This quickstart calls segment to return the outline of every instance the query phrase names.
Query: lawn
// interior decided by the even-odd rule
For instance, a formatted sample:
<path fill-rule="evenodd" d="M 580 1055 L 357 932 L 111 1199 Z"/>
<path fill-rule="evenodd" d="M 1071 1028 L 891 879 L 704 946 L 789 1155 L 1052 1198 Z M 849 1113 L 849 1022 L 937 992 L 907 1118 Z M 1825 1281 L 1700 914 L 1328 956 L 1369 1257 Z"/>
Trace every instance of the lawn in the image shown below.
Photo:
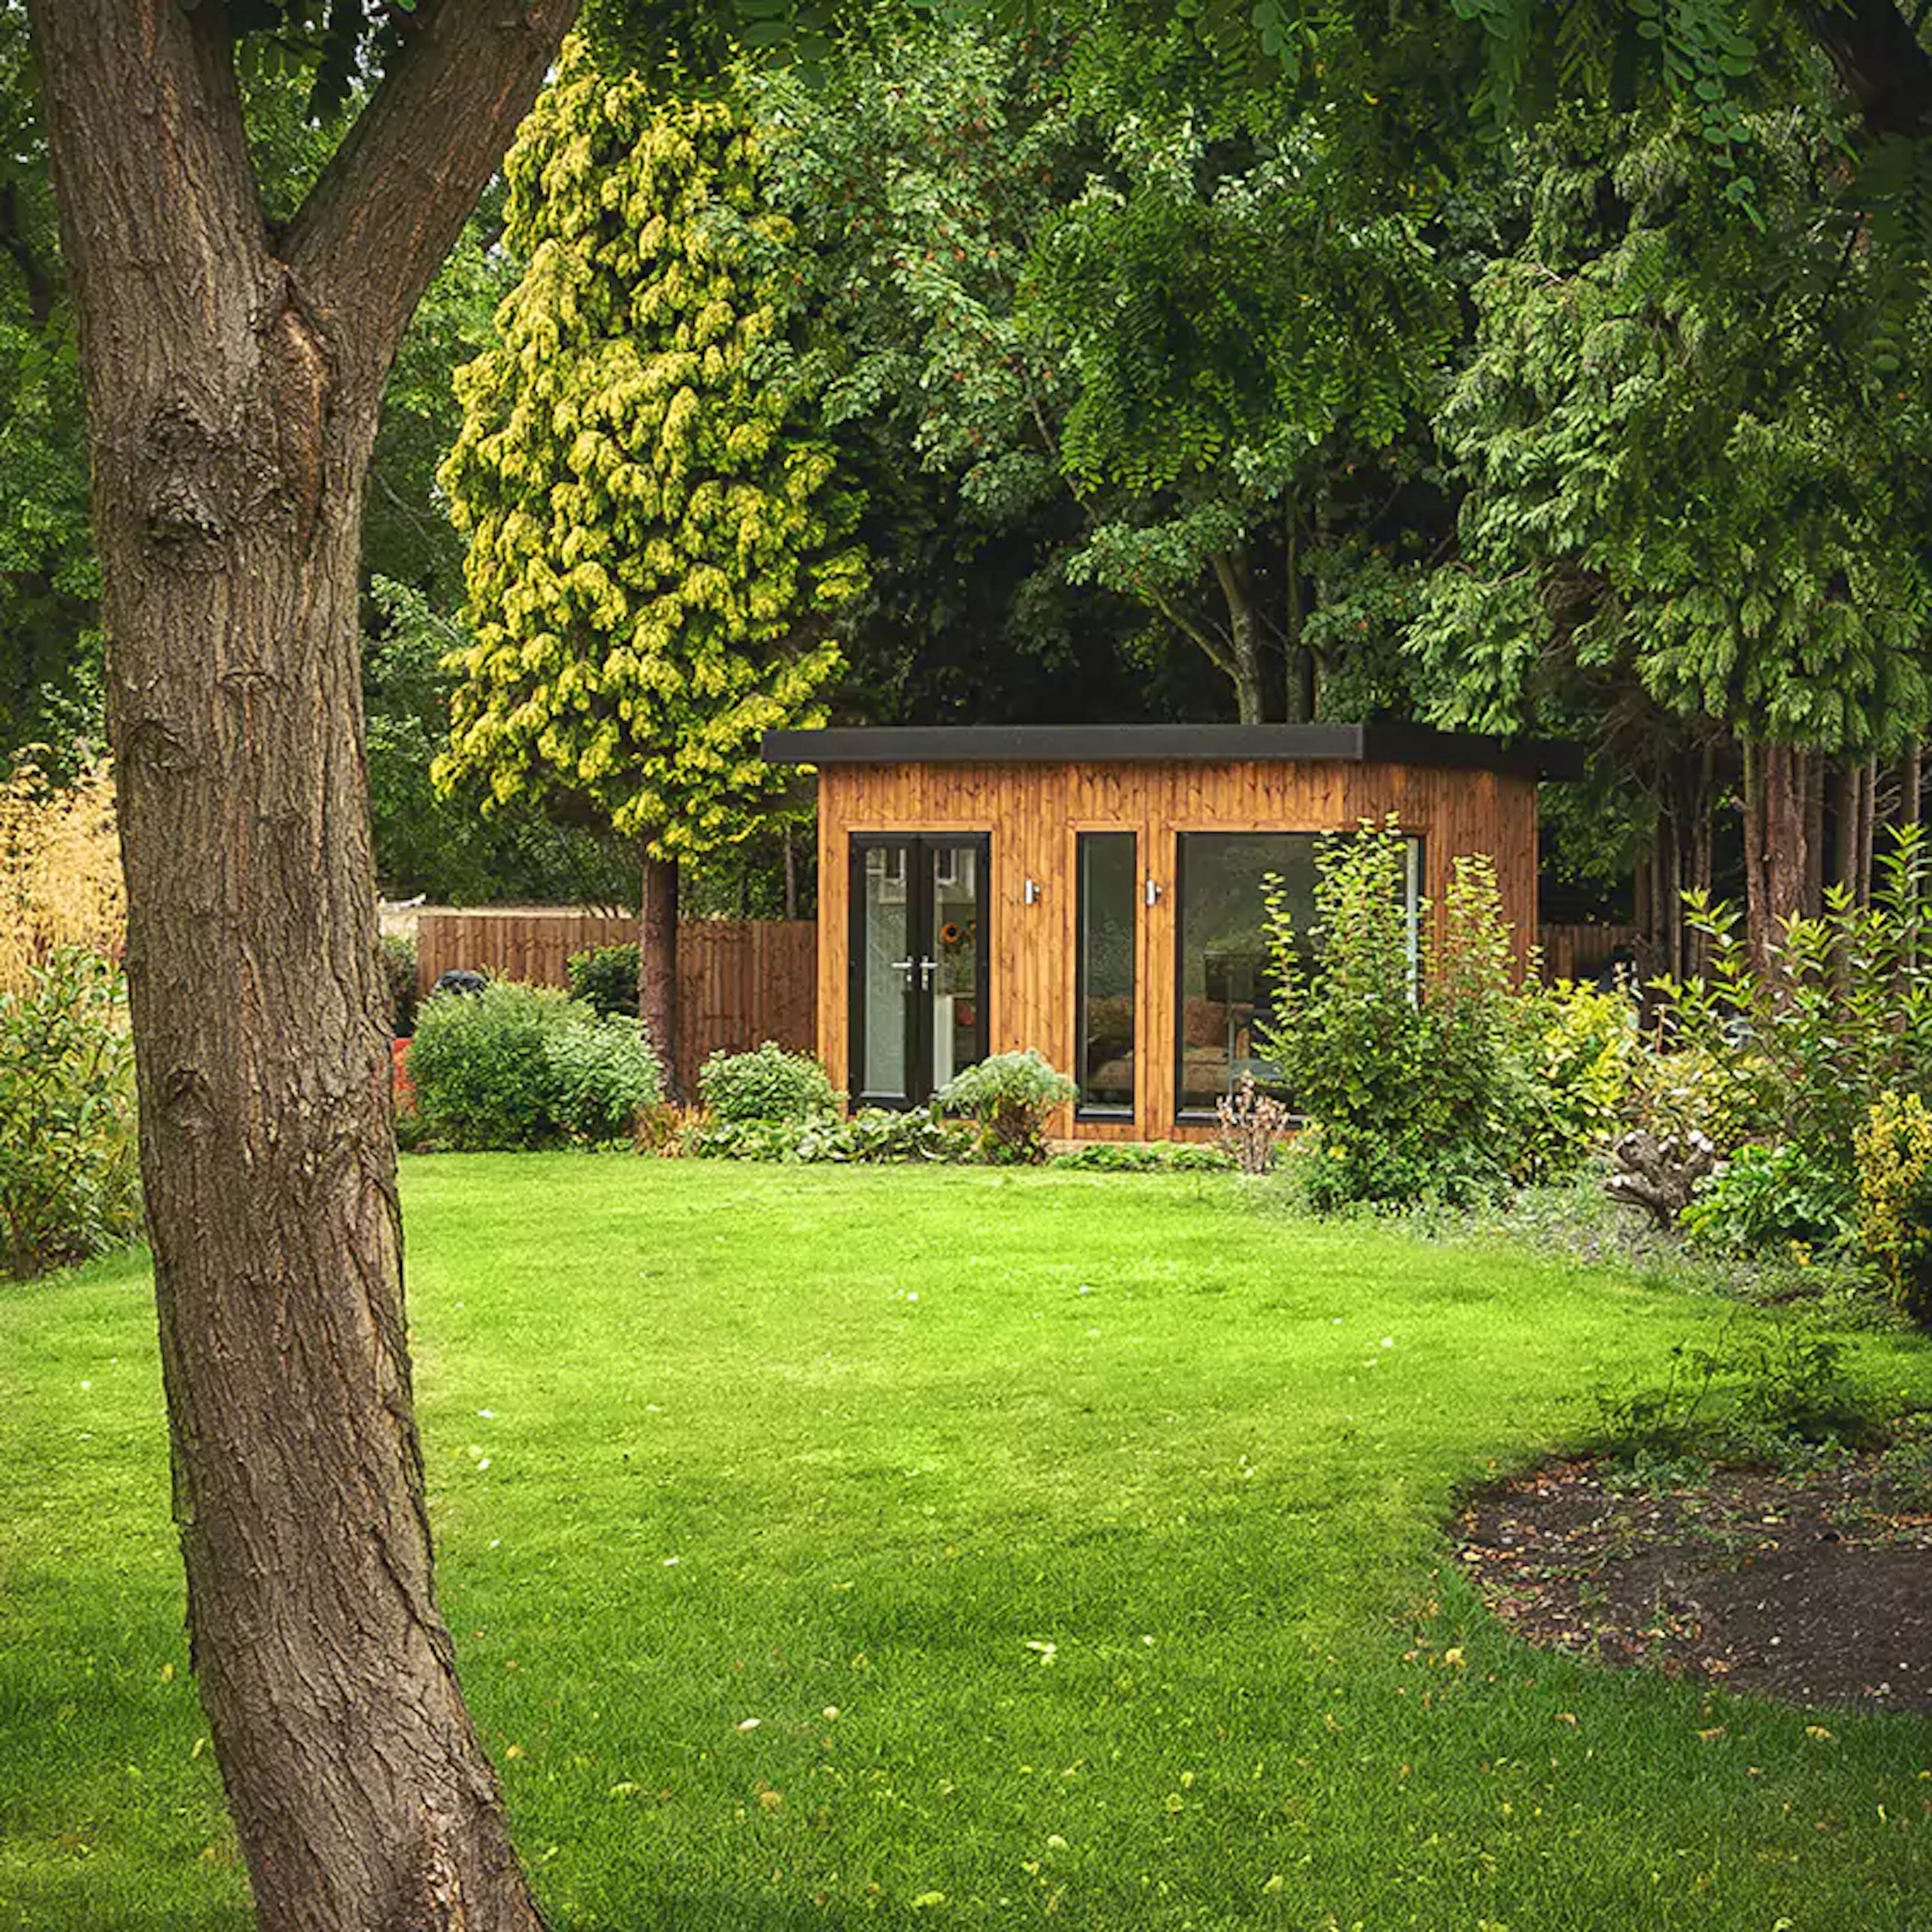
<path fill-rule="evenodd" d="M 1506 1637 L 1454 1573 L 1442 1523 L 1460 1492 L 1592 1429 L 1598 1378 L 1660 1364 L 1670 1345 L 1722 1318 L 1720 1306 L 1492 1246 L 1424 1246 L 1398 1228 L 1310 1226 L 1262 1213 L 1227 1178 L 820 1169 L 532 1156 L 416 1160 L 405 1172 L 412 1322 L 446 1600 L 476 1714 L 502 1771 L 518 1837 L 560 1932 L 770 1932 L 855 1924 L 961 1928 L 1052 1917 L 1066 1927 L 1523 1932 L 1907 1932 L 1932 1920 L 1932 1723 L 1798 1712 L 1535 1652 Z M 146 1280 L 122 1263 L 38 1288 L 0 1288 L 0 1924 L 71 1932 L 240 1931 L 244 1893 L 186 1664 Z M 1860 1372 L 1932 1396 L 1932 1366 L 1916 1344 L 1863 1340 Z"/>

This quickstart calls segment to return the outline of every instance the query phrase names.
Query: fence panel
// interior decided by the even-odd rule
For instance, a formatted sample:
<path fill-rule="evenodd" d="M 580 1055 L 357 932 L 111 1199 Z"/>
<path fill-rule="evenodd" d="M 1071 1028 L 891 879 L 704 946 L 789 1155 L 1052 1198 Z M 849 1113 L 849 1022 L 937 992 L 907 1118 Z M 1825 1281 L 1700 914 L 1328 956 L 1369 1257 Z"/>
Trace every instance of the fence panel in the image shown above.
<path fill-rule="evenodd" d="M 1600 924 L 1544 925 L 1538 928 L 1544 980 L 1591 980 L 1595 977 L 1616 948 L 1637 946 L 1640 932 L 1636 926 Z"/>
<path fill-rule="evenodd" d="M 694 1087 L 697 1070 L 712 1051 L 746 1051 L 769 1039 L 791 1050 L 816 1051 L 816 926 L 812 922 L 699 920 L 681 922 L 679 936 L 680 1076 L 688 1091 Z M 424 913 L 417 923 L 417 988 L 425 993 L 446 970 L 466 969 L 533 984 L 565 988 L 569 956 L 592 947 L 636 942 L 635 920 L 560 910 L 522 913 Z"/>

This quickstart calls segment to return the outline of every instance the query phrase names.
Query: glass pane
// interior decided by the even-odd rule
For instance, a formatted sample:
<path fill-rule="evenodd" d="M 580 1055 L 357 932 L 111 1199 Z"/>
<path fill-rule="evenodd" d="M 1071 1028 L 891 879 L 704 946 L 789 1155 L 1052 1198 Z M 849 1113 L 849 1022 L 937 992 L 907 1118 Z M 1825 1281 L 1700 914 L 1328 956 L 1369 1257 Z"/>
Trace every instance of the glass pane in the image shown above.
<path fill-rule="evenodd" d="M 1135 835 L 1131 832 L 1082 833 L 1078 838 L 1077 1073 L 1082 1110 L 1132 1113 L 1136 1055 L 1135 908 L 1137 898 Z"/>
<path fill-rule="evenodd" d="M 936 1090 L 960 1070 L 979 1060 L 980 990 L 978 981 L 981 904 L 980 855 L 976 846 L 939 846 L 932 850 L 933 1085 Z"/>
<path fill-rule="evenodd" d="M 912 972 L 906 848 L 870 848 L 864 853 L 864 952 L 862 1064 L 864 1092 L 874 1096 L 904 1097 L 907 1094 L 908 983 Z"/>
<path fill-rule="evenodd" d="M 1280 1092 L 1278 1070 L 1262 1057 L 1257 1028 L 1274 1020 L 1276 989 L 1264 934 L 1264 879 L 1271 873 L 1281 878 L 1297 932 L 1305 934 L 1312 921 L 1315 836 L 1306 834 L 1182 834 L 1179 921 L 1180 1029 L 1178 1103 L 1181 1112 L 1210 1112 L 1244 1072 L 1269 1091 Z"/>

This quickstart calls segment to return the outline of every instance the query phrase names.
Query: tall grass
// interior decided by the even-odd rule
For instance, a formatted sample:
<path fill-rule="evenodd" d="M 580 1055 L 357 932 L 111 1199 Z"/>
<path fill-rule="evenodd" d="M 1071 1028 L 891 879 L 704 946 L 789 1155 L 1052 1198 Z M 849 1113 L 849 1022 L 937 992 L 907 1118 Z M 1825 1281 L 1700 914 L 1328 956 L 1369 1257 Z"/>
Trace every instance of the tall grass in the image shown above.
<path fill-rule="evenodd" d="M 113 782 L 104 763 L 84 771 L 70 786 L 56 784 L 33 760 L 29 750 L 0 785 L 0 991 L 23 992 L 32 974 L 58 947 L 79 947 L 112 957 L 120 955 L 124 936 L 124 898 L 116 829 Z"/>

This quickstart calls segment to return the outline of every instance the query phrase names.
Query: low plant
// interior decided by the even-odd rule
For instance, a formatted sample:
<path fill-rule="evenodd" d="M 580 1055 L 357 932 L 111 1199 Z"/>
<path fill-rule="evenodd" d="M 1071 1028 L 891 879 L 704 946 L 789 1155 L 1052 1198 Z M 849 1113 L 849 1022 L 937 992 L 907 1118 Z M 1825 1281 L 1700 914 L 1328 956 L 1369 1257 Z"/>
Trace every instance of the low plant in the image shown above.
<path fill-rule="evenodd" d="M 638 1014 L 640 946 L 634 942 L 594 948 L 571 956 L 566 964 L 566 978 L 571 996 L 603 1014 L 635 1018 Z"/>
<path fill-rule="evenodd" d="M 698 1075 L 699 1096 L 705 1111 L 718 1123 L 787 1121 L 801 1123 L 836 1112 L 842 1100 L 821 1064 L 810 1054 L 789 1052 L 769 1040 L 752 1052 L 736 1054 L 714 1053 L 704 1063 Z"/>
<path fill-rule="evenodd" d="M 830 1157 L 860 1163 L 892 1162 L 926 1162 L 960 1161 L 969 1158 L 972 1150 L 972 1132 L 960 1124 L 946 1120 L 935 1106 L 903 1112 L 878 1108 L 860 1109 L 838 1124 L 838 1153 Z"/>
<path fill-rule="evenodd" d="M 979 1157 L 994 1164 L 1043 1164 L 1048 1154 L 1044 1136 L 1046 1122 L 1055 1108 L 1070 1104 L 1078 1096 L 1076 1083 L 1052 1067 L 1036 1049 L 993 1055 L 957 1073 L 935 1098 L 943 1112 L 969 1117 L 976 1124 Z"/>
<path fill-rule="evenodd" d="M 631 1133 L 635 1118 L 659 1099 L 662 1078 L 655 1056 L 634 1021 L 598 1013 L 556 991 L 494 981 L 476 993 L 434 994 L 422 1006 L 408 1060 L 425 1136 L 439 1144 L 463 1150 L 516 1149 L 622 1138 Z"/>
<path fill-rule="evenodd" d="M 1878 1270 L 1897 1304 L 1922 1318 L 1932 1307 L 1932 1112 L 1916 1094 L 1886 1092 L 1874 1102 L 1856 1139 L 1858 1243 L 1865 1257 Z"/>
<path fill-rule="evenodd" d="M 25 989 L 0 994 L 0 1258 L 8 1274 L 23 1279 L 101 1252 L 138 1234 L 141 1215 L 133 1061 L 121 976 L 110 963 L 81 948 L 58 948 L 28 972 Z"/>
<path fill-rule="evenodd" d="M 1694 1239 L 1713 1245 L 1753 1251 L 1801 1244 L 1808 1247 L 1830 1247 L 1845 1241 L 1852 1232 L 1852 1210 L 1840 1175 L 1796 1145 L 1748 1143 L 1697 1186 L 1681 1216 L 1684 1229 Z"/>
<path fill-rule="evenodd" d="M 1724 1458 L 1761 1459 L 1783 1444 L 1864 1438 L 1875 1432 L 1879 1421 L 1868 1400 L 1845 1373 L 1846 1343 L 1808 1308 L 1768 1313 L 1736 1313 L 1710 1341 L 1688 1340 L 1673 1346 L 1662 1380 L 1636 1379 L 1600 1387 L 1595 1394 L 1604 1432 L 1621 1456 L 1698 1454 Z"/>
<path fill-rule="evenodd" d="M 1234 1158 L 1219 1146 L 1195 1143 L 1169 1142 L 1091 1142 L 1054 1156 L 1048 1164 L 1057 1169 L 1107 1173 L 1124 1172 L 1231 1172 L 1236 1166 Z"/>
<path fill-rule="evenodd" d="M 1289 1128 L 1292 1118 L 1286 1106 L 1261 1090 L 1250 1073 L 1243 1072 L 1234 1093 L 1216 1100 L 1217 1148 L 1243 1174 L 1261 1175 L 1272 1172 L 1281 1141 Z"/>

